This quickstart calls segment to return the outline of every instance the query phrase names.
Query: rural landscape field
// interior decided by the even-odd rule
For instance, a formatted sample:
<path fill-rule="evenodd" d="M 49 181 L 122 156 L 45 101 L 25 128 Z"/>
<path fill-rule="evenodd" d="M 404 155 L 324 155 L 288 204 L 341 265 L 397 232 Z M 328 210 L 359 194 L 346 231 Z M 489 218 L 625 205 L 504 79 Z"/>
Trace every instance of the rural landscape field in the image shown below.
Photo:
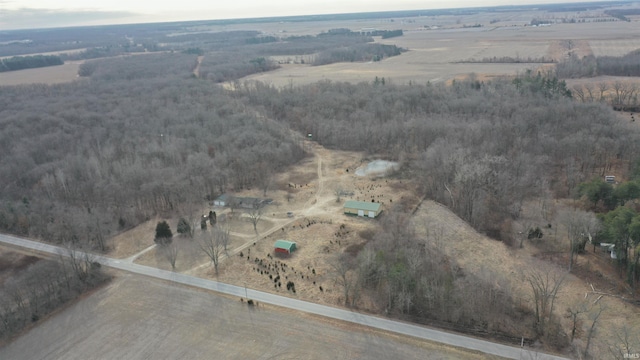
<path fill-rule="evenodd" d="M 640 108 L 640 4 L 628 1 L 474 8 L 0 31 L 0 234 L 0 349 L 0 359 L 212 358 L 441 359 L 527 358 L 620 359 L 640 357 L 640 131 L 635 118 Z M 388 329 L 370 325 L 368 316 L 391 321 Z M 332 309 L 348 310 L 354 318 L 337 317 Z M 411 332 L 415 324 L 434 333 Z M 36 248 L 29 240 L 56 247 Z"/>

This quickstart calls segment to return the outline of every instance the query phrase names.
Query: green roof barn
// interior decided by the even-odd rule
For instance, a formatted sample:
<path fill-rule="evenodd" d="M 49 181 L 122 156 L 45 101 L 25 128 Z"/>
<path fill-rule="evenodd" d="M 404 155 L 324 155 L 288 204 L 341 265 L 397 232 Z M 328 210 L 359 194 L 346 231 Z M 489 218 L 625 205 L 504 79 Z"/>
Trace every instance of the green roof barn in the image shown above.
<path fill-rule="evenodd" d="M 281 240 L 277 240 L 274 246 L 274 250 L 276 253 L 291 254 L 291 252 L 295 251 L 296 249 L 296 243 L 291 241 Z"/>
<path fill-rule="evenodd" d="M 359 201 L 349 200 L 344 203 L 344 214 L 354 215 L 373 218 L 377 217 L 382 211 L 382 207 L 380 203 L 370 202 L 365 202 Z"/>

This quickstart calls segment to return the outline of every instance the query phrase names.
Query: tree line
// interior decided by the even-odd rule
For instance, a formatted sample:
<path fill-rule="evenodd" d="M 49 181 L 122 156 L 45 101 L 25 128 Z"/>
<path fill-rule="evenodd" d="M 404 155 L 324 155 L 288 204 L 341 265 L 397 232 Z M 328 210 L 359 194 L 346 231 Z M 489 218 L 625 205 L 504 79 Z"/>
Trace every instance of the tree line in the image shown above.
<path fill-rule="evenodd" d="M 602 76 L 602 75 L 635 77 L 640 76 L 640 50 L 636 50 L 622 56 L 597 56 L 589 55 L 581 58 L 574 54 L 567 59 L 557 64 L 556 71 L 559 78 L 576 78 Z"/>
<path fill-rule="evenodd" d="M 388 57 L 400 55 L 404 50 L 395 45 L 373 44 L 359 44 L 351 46 L 333 49 L 323 51 L 314 56 L 312 64 L 317 66 L 321 65 L 325 65 L 338 62 L 351 62 L 374 61 L 380 61 L 385 58 Z"/>
<path fill-rule="evenodd" d="M 0 288 L 0 339 L 7 339 L 17 334 L 27 326 L 40 320 L 63 304 L 76 298 L 86 291 L 98 286 L 109 280 L 109 276 L 102 271 L 101 266 L 86 254 L 81 255 L 70 245 L 64 253 L 59 258 L 51 260 L 38 260 L 23 270 L 15 273 L 7 281 L 3 282 Z"/>
<path fill-rule="evenodd" d="M 58 56 L 52 55 L 37 55 L 35 56 L 15 56 L 10 58 L 0 59 L 0 72 L 14 71 L 19 70 L 52 66 L 60 65 L 64 64 L 63 60 Z"/>
<path fill-rule="evenodd" d="M 638 107 L 640 103 L 638 101 L 639 86 L 631 82 L 616 81 L 612 83 L 601 82 L 593 84 L 589 83 L 579 85 L 575 85 L 571 88 L 572 94 L 576 99 L 582 102 L 598 102 L 608 104 L 617 110 L 635 111 Z"/>

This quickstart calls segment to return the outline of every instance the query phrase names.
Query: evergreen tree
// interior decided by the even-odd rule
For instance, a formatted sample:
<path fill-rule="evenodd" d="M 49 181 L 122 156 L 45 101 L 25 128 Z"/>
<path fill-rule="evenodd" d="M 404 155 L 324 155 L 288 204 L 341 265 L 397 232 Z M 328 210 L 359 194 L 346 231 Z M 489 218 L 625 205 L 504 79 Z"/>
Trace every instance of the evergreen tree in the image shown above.
<path fill-rule="evenodd" d="M 170 244 L 172 241 L 173 234 L 169 225 L 166 221 L 162 221 L 157 224 L 156 229 L 156 235 L 154 241 L 158 244 L 163 245 Z"/>

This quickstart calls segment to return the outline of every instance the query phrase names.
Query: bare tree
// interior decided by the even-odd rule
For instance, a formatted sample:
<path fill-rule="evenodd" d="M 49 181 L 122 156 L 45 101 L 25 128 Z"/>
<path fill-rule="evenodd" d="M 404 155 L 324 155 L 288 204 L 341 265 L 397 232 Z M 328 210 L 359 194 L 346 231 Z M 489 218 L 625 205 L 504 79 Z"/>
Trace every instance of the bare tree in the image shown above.
<path fill-rule="evenodd" d="M 257 225 L 263 216 L 264 210 L 261 204 L 255 203 L 247 213 L 253 226 L 255 233 L 258 234 L 257 227 Z"/>
<path fill-rule="evenodd" d="M 605 102 L 605 95 L 608 89 L 608 87 L 607 83 L 603 82 L 602 82 L 598 84 L 599 96 L 599 101 L 603 102 L 604 100 Z"/>
<path fill-rule="evenodd" d="M 219 239 L 219 241 L 221 244 L 224 250 L 225 254 L 229 255 L 228 254 L 228 250 L 227 248 L 229 244 L 230 240 L 230 230 L 228 226 L 224 223 L 221 223 L 216 226 L 216 231 L 217 229 L 216 235 Z"/>
<path fill-rule="evenodd" d="M 588 305 L 585 301 L 581 301 L 571 306 L 566 309 L 567 314 L 566 317 L 570 319 L 571 323 L 571 335 L 570 340 L 572 343 L 576 336 L 580 334 L 582 321 L 581 315 L 589 311 Z"/>
<path fill-rule="evenodd" d="M 63 268 L 65 263 L 65 258 L 71 268 L 73 273 L 79 281 L 85 284 L 88 280 L 92 265 L 94 261 L 93 256 L 89 253 L 78 250 L 74 244 L 68 243 L 64 245 L 64 252 L 60 258 L 62 262 Z"/>
<path fill-rule="evenodd" d="M 609 352 L 617 359 L 624 359 L 628 357 L 628 354 L 631 354 L 640 352 L 640 329 L 635 329 L 628 324 L 624 324 L 622 327 L 614 329 L 613 336 L 609 341 Z M 613 344 L 610 342 L 613 341 Z"/>
<path fill-rule="evenodd" d="M 585 92 L 583 87 L 579 85 L 574 85 L 572 89 L 572 92 L 575 98 L 577 98 L 581 102 L 585 102 Z"/>
<path fill-rule="evenodd" d="M 340 202 L 341 201 L 341 197 L 343 192 L 343 188 L 339 185 L 334 188 L 334 193 L 336 197 L 336 202 Z"/>
<path fill-rule="evenodd" d="M 590 320 L 592 320 L 591 326 L 589 328 L 587 332 L 587 341 L 585 347 L 584 358 L 589 358 L 589 353 L 588 353 L 591 342 L 594 334 L 595 334 L 596 330 L 597 323 L 599 318 L 602 313 L 606 308 L 601 302 L 599 307 L 596 311 L 592 312 L 590 316 Z"/>
<path fill-rule="evenodd" d="M 346 254 L 342 254 L 331 261 L 330 263 L 334 277 L 334 282 L 343 289 L 343 293 L 345 304 L 345 306 L 354 306 L 357 300 L 357 280 L 353 270 L 355 266 L 352 258 Z"/>
<path fill-rule="evenodd" d="M 174 242 L 161 246 L 160 249 L 171 265 L 173 270 L 175 271 L 176 266 L 176 262 L 179 250 L 177 243 L 174 240 Z"/>
<path fill-rule="evenodd" d="M 540 335 L 546 335 L 550 320 L 552 320 L 555 300 L 558 292 L 565 278 L 566 274 L 559 274 L 552 270 L 541 271 L 537 270 L 533 270 L 526 278 L 531 288 L 534 302 L 535 310 L 534 316 L 535 316 L 534 330 Z"/>
<path fill-rule="evenodd" d="M 569 209 L 560 210 L 559 216 L 560 220 L 565 224 L 570 244 L 570 254 L 569 271 L 572 271 L 573 266 L 576 253 L 584 251 L 586 243 L 591 240 L 600 227 L 600 223 L 595 214 L 585 211 L 573 208 Z"/>
<path fill-rule="evenodd" d="M 257 171 L 259 172 L 259 183 L 260 187 L 263 191 L 263 196 L 266 197 L 267 193 L 273 182 L 273 176 L 274 178 L 273 172 L 272 165 L 263 162 L 258 165 Z"/>
<path fill-rule="evenodd" d="M 593 102 L 595 99 L 594 93 L 594 89 L 591 83 L 588 83 L 584 85 L 584 88 L 586 92 L 585 99 L 588 99 L 589 102 Z"/>
<path fill-rule="evenodd" d="M 221 254 L 225 247 L 224 243 L 228 240 L 229 234 L 228 230 L 225 230 L 218 227 L 214 227 L 207 231 L 202 231 L 200 237 L 200 247 L 206 254 L 210 258 L 215 270 L 216 274 L 218 274 L 218 267 L 220 260 Z"/>

